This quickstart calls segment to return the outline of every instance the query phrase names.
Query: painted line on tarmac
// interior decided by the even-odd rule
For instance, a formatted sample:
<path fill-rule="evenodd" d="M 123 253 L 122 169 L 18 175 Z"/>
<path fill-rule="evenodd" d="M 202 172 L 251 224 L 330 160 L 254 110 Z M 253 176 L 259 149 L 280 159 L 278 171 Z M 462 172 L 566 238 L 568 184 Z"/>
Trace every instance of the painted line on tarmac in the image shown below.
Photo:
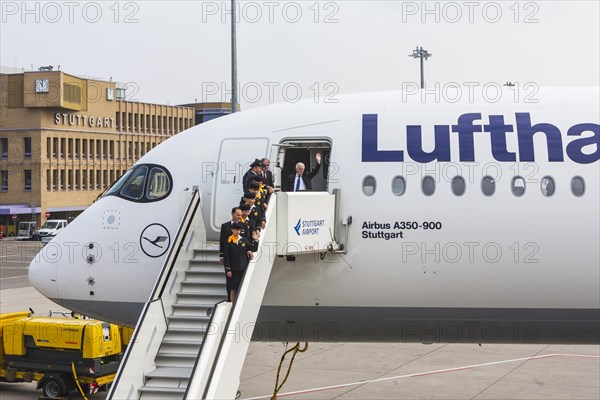
<path fill-rule="evenodd" d="M 518 362 L 558 357 L 592 358 L 595 359 L 600 358 L 600 356 L 594 355 L 566 354 L 560 354 L 552 354 L 512 359 L 492 362 L 465 366 L 452 368 L 429 371 L 389 377 L 373 379 L 374 380 L 359 381 L 350 383 L 328 386 L 278 394 L 277 397 L 291 396 L 329 390 L 344 388 L 372 383 L 374 383 L 398 379 L 418 377 L 436 374 L 460 371 L 487 366 Z M 246 400 L 270 399 L 272 395 L 261 396 L 243 399 Z"/>

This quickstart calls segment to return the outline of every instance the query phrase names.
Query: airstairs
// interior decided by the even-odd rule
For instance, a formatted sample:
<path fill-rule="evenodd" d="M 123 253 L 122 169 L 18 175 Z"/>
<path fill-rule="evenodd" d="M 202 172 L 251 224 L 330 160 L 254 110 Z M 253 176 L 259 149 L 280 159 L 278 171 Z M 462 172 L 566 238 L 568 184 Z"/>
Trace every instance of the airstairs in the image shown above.
<path fill-rule="evenodd" d="M 149 300 L 143 310 L 108 397 L 112 400 L 135 399 L 147 400 L 160 399 L 234 399 L 239 385 L 239 378 L 273 265 L 278 255 L 300 254 L 306 252 L 335 251 L 334 226 L 337 194 L 320 193 L 272 194 L 267 213 L 267 228 L 262 231 L 258 251 L 248 267 L 236 297 L 235 305 L 226 301 L 225 273 L 219 261 L 218 244 L 207 244 L 205 227 L 201 207 L 200 194 L 197 190 L 184 194 L 185 213 L 169 254 Z"/>

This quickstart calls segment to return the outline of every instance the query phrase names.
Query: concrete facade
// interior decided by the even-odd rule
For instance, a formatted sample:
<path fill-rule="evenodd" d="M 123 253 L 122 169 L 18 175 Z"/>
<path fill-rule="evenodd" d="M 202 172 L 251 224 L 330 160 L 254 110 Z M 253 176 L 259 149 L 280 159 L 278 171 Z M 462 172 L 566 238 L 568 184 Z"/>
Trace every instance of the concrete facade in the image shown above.
<path fill-rule="evenodd" d="M 114 82 L 81 78 L 58 71 L 47 70 L 0 75 L 0 179 L 0 224 L 6 232 L 14 230 L 13 215 L 17 215 L 17 222 L 35 220 L 39 225 L 45 222 L 45 213 L 50 212 L 50 218 L 72 219 L 88 206 L 143 155 L 168 138 L 195 125 L 195 109 L 190 107 L 142 103 L 125 100 L 125 91 Z"/>

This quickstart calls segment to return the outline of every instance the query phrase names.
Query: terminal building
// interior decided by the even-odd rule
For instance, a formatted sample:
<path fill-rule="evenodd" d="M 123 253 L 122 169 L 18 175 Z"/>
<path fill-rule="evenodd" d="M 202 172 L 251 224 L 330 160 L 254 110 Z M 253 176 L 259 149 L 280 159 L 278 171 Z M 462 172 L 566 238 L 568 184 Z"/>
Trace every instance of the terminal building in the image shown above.
<path fill-rule="evenodd" d="M 47 218 L 71 220 L 86 208 L 141 157 L 163 141 L 184 130 L 194 126 L 198 107 L 190 106 L 174 106 L 125 101 L 125 91 L 114 82 L 82 78 L 46 67 L 36 71 L 13 73 L 0 73 L 1 96 L 0 101 L 0 223 L 6 234 L 12 232 L 19 221 L 35 221 L 39 227 Z"/>

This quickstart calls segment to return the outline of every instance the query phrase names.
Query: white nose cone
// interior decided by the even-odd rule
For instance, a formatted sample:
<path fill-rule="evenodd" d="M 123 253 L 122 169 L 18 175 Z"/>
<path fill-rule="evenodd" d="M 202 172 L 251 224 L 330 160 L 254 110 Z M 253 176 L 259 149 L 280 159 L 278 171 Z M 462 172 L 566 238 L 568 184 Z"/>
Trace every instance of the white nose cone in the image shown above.
<path fill-rule="evenodd" d="M 59 249 L 56 245 L 49 244 L 42 249 L 31 262 L 29 267 L 28 274 L 30 284 L 46 297 L 54 300 L 59 298 L 57 285 L 56 281 L 58 260 L 60 259 Z"/>

